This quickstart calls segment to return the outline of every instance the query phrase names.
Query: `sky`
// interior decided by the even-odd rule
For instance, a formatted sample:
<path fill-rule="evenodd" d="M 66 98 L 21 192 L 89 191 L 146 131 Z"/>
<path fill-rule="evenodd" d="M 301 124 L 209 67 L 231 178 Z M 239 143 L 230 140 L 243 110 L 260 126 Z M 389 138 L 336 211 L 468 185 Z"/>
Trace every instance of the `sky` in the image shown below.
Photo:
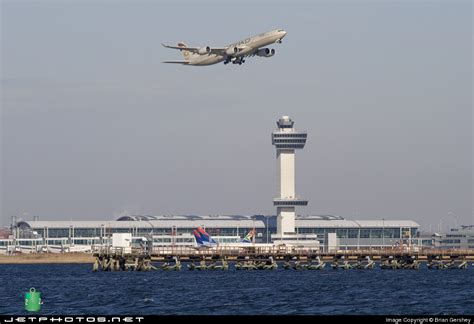
<path fill-rule="evenodd" d="M 456 224 L 473 224 L 472 126 L 473 122 L 472 7 L 471 1 L 369 1 L 261 2 L 145 1 L 2 1 L 1 6 L 1 225 L 9 225 L 11 216 L 29 220 L 38 215 L 41 220 L 111 220 L 122 214 L 276 214 L 271 200 L 277 195 L 276 158 L 270 135 L 280 115 L 292 116 L 296 129 L 309 132 L 305 149 L 296 151 L 296 194 L 310 201 L 307 207 L 298 208 L 298 214 L 334 214 L 350 219 L 408 219 L 417 221 L 425 230 L 445 229 Z M 289 32 L 281 44 L 273 44 L 276 54 L 270 58 L 248 58 L 243 66 L 219 64 L 203 68 L 161 63 L 166 60 L 182 60 L 180 53 L 160 46 L 184 41 L 190 46 L 222 46 L 279 27 Z"/>

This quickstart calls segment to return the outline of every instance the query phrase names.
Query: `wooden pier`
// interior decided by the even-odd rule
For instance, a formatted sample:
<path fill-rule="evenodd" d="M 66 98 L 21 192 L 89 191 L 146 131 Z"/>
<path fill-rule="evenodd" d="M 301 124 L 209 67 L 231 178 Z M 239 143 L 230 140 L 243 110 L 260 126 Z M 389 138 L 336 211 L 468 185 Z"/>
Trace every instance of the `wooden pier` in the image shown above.
<path fill-rule="evenodd" d="M 300 249 L 285 250 L 279 249 L 262 249 L 250 247 L 243 249 L 228 248 L 210 249 L 172 248 L 156 248 L 151 251 L 136 249 L 126 251 L 120 248 L 106 248 L 94 254 L 95 259 L 92 271 L 149 271 L 154 270 L 177 271 L 182 269 L 197 270 L 227 270 L 232 266 L 238 270 L 273 270 L 279 268 L 301 270 L 321 270 L 326 268 L 339 269 L 372 269 L 378 265 L 383 269 L 419 269 L 423 264 L 432 269 L 464 269 L 470 266 L 474 266 L 474 250 L 441 250 L 431 249 L 417 250 L 385 249 L 355 250 L 324 252 Z"/>

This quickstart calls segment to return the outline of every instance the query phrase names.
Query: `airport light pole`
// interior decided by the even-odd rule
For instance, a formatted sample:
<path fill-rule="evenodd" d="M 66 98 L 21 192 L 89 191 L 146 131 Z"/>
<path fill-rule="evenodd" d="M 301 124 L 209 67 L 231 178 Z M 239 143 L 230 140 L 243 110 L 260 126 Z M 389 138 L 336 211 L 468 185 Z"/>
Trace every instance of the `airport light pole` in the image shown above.
<path fill-rule="evenodd" d="M 385 248 L 385 237 L 384 222 L 384 218 L 382 218 L 383 222 L 382 235 L 382 244 L 384 250 Z"/>
<path fill-rule="evenodd" d="M 357 250 L 360 250 L 360 237 L 361 233 L 360 224 L 359 226 L 358 232 L 357 243 Z"/>
<path fill-rule="evenodd" d="M 252 217 L 253 228 L 252 229 L 254 235 L 253 235 L 252 239 L 252 243 L 255 243 L 256 230 L 255 229 L 255 219 L 256 218 Z"/>
<path fill-rule="evenodd" d="M 358 225 L 358 229 L 357 244 L 357 250 L 360 250 L 360 241 L 361 231 L 361 227 L 360 223 L 356 222 L 358 221 L 353 221 Z"/>
<path fill-rule="evenodd" d="M 101 247 L 103 247 L 104 243 L 105 230 L 105 226 L 106 225 L 102 224 L 101 223 L 100 238 Z"/>
<path fill-rule="evenodd" d="M 176 246 L 176 241 L 177 229 L 176 225 L 173 225 L 172 228 L 172 251 L 174 251 Z"/>
<path fill-rule="evenodd" d="M 266 217 L 266 242 L 268 245 L 269 241 L 269 234 L 268 221 L 270 216 L 268 214 Z"/>

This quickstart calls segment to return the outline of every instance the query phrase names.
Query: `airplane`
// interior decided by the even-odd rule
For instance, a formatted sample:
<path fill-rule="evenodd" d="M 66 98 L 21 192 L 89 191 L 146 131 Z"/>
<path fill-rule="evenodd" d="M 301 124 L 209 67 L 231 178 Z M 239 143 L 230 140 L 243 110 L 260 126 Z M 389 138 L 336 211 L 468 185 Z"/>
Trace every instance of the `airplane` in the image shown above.
<path fill-rule="evenodd" d="M 243 238 L 241 242 L 244 243 L 252 243 L 252 241 L 255 235 L 255 229 L 252 230 Z"/>
<path fill-rule="evenodd" d="M 199 248 L 210 248 L 217 247 L 218 243 L 201 227 L 198 227 L 197 229 L 193 231 L 194 237 L 195 235 L 196 242 Z M 242 246 L 248 246 L 249 243 L 252 243 L 253 238 L 255 235 L 255 230 L 253 229 L 241 240 Z M 241 246 L 239 243 L 230 243 L 228 244 L 222 244 L 220 245 L 232 246 L 236 247 Z"/>
<path fill-rule="evenodd" d="M 275 54 L 275 49 L 264 47 L 274 43 L 281 43 L 287 32 L 282 29 L 276 29 L 268 32 L 265 32 L 229 45 L 224 47 L 212 47 L 208 46 L 198 47 L 188 47 L 184 42 L 180 42 L 175 46 L 166 45 L 162 43 L 163 47 L 180 50 L 184 57 L 184 61 L 165 61 L 162 63 L 170 63 L 197 66 L 204 66 L 224 62 L 224 64 L 232 63 L 242 65 L 245 61 L 245 57 L 253 56 L 270 57 Z"/>
<path fill-rule="evenodd" d="M 198 247 L 204 247 L 209 248 L 217 246 L 217 242 L 201 227 L 198 227 L 197 229 L 193 231 Z"/>

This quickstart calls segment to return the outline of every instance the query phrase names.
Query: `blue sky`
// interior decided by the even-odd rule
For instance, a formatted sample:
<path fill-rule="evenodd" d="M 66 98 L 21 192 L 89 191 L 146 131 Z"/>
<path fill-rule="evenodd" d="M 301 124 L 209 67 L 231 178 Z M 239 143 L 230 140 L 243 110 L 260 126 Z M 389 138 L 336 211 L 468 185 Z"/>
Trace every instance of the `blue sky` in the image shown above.
<path fill-rule="evenodd" d="M 455 216 L 460 224 L 474 223 L 472 205 L 472 8 L 470 1 L 448 1 L 228 2 L 227 6 L 216 2 L 195 2 L 1 1 L 2 114 L 2 184 L 1 217 L 5 226 L 11 216 L 47 219 L 112 219 L 120 212 L 160 214 L 273 214 L 272 198 L 276 195 L 276 164 L 270 134 L 278 117 L 284 114 L 293 117 L 297 129 L 305 129 L 310 136 L 305 150 L 297 152 L 296 193 L 310 201 L 308 207 L 297 210 L 302 214 L 336 214 L 348 218 L 371 219 L 413 219 L 424 226 L 453 225 Z M 161 64 L 165 60 L 180 60 L 180 53 L 161 47 L 160 43 L 186 42 L 191 46 L 222 46 L 273 28 L 284 28 L 288 33 L 282 44 L 275 44 L 276 54 L 273 58 L 251 58 L 242 66 L 219 64 L 207 67 L 189 67 Z"/>

